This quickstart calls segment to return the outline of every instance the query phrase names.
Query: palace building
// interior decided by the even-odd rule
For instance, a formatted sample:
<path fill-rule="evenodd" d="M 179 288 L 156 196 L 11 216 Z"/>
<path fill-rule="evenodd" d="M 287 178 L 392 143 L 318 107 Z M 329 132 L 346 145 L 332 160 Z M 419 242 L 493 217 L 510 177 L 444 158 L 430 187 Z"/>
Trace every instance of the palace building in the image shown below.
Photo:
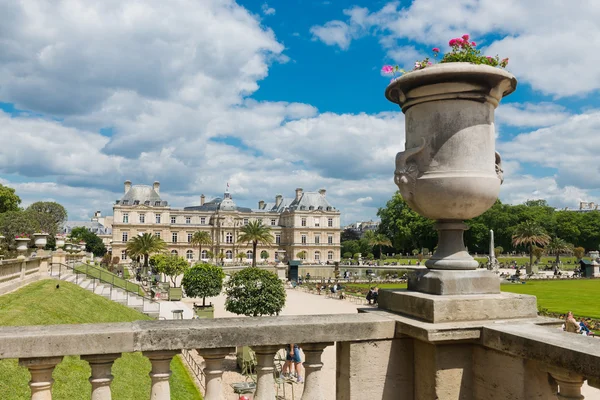
<path fill-rule="evenodd" d="M 305 192 L 300 188 L 296 189 L 295 197 L 288 198 L 278 194 L 272 202 L 259 201 L 256 209 L 237 206 L 229 192 L 225 192 L 223 197 L 205 201 L 205 195 L 200 195 L 200 204 L 179 209 L 173 208 L 160 195 L 160 182 L 154 182 L 153 186 L 143 185 L 132 185 L 131 181 L 124 181 L 124 196 L 113 205 L 111 254 L 120 257 L 122 263 L 130 262 L 126 250 L 127 241 L 136 235 L 150 233 L 163 239 L 167 244 L 169 253 L 185 257 L 188 261 L 208 260 L 209 250 L 217 259 L 219 254 L 223 254 L 225 263 L 235 263 L 238 254 L 244 253 L 247 261 L 252 259 L 252 244 L 237 241 L 242 226 L 255 219 L 270 227 L 274 240 L 271 246 L 258 245 L 257 250 L 257 262 L 261 260 L 261 254 L 264 249 L 268 253 L 267 262 L 276 262 L 284 250 L 287 260 L 301 260 L 305 263 L 314 264 L 332 263 L 340 260 L 340 211 L 329 204 L 325 189 L 314 192 Z M 202 253 L 198 255 L 198 247 L 191 244 L 192 235 L 197 231 L 207 231 L 213 239 L 212 246 L 202 246 Z"/>

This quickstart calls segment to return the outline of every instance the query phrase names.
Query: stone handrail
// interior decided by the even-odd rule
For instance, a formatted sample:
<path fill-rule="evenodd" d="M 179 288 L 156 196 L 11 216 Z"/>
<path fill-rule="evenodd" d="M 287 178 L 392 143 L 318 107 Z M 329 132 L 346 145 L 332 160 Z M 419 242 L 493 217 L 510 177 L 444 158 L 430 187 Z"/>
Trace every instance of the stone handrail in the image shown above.
<path fill-rule="evenodd" d="M 222 362 L 227 355 L 234 352 L 236 346 L 252 346 L 257 356 L 257 388 L 254 399 L 261 400 L 274 399 L 274 355 L 288 343 L 301 343 L 306 357 L 305 366 L 306 371 L 305 384 L 302 400 L 323 399 L 321 389 L 327 382 L 321 382 L 321 356 L 324 349 L 336 342 L 353 342 L 387 340 L 393 339 L 395 334 L 395 322 L 388 318 L 372 314 L 361 313 L 337 315 L 297 316 L 158 321 L 140 321 L 129 323 L 121 323 L 12 327 L 0 327 L 0 358 L 18 358 L 21 365 L 27 367 L 31 374 L 30 385 L 33 399 L 51 399 L 52 375 L 55 366 L 67 355 L 79 355 L 91 364 L 92 400 L 110 400 L 111 366 L 122 353 L 141 351 L 152 362 L 151 381 L 151 399 L 156 400 L 170 399 L 169 377 L 171 373 L 169 367 L 172 357 L 185 349 L 196 349 L 205 360 L 204 372 L 206 393 L 204 398 L 208 400 L 222 398 Z"/>
<path fill-rule="evenodd" d="M 0 261 L 0 295 L 8 292 L 39 279 L 46 274 L 51 257 L 49 256 L 42 255 L 37 257 L 21 258 L 4 260 Z"/>

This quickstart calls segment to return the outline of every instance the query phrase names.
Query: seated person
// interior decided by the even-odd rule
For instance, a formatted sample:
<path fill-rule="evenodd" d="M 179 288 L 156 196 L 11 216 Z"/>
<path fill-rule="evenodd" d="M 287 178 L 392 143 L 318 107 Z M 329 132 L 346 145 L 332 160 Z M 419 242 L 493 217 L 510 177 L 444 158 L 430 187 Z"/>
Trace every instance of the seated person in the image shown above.
<path fill-rule="evenodd" d="M 579 324 L 575 319 L 571 311 L 570 310 L 567 314 L 564 327 L 565 326 L 564 330 L 567 332 L 575 333 L 579 333 L 581 330 L 581 328 Z"/>

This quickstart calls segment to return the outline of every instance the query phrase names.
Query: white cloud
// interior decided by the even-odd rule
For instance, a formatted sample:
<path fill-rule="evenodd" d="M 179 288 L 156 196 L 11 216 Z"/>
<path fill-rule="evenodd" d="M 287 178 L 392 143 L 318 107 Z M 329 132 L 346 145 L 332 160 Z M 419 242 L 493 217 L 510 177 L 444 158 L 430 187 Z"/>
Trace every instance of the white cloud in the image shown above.
<path fill-rule="evenodd" d="M 375 12 L 357 6 L 343 11 L 349 17 L 344 21 L 330 21 L 310 29 L 320 33 L 314 36 L 329 45 L 336 45 L 343 49 L 348 49 L 352 40 L 373 33 L 378 35 L 389 56 L 393 58 L 392 43 L 397 42 L 396 46 L 405 46 L 406 41 L 448 49 L 447 43 L 450 38 L 469 33 L 488 54 L 510 57 L 509 70 L 536 90 L 558 97 L 588 94 L 600 89 L 600 70 L 596 67 L 600 62 L 600 53 L 594 51 L 600 44 L 600 28 L 596 22 L 600 17 L 600 3 L 591 1 L 578 3 L 577 8 L 561 0 L 508 0 L 500 2 L 493 0 L 460 0 L 449 2 L 445 0 L 414 0 L 408 7 L 394 0 Z"/>
<path fill-rule="evenodd" d="M 522 104 L 516 103 L 501 103 L 500 107 L 496 110 L 496 118 L 507 125 L 521 127 L 539 127 L 555 125 L 569 118 L 570 114 L 564 107 L 557 104 L 549 103 L 526 103 Z"/>
<path fill-rule="evenodd" d="M 267 3 L 263 3 L 263 4 L 261 7 L 261 9 L 264 15 L 274 15 L 276 12 L 276 10 L 268 5 Z"/>

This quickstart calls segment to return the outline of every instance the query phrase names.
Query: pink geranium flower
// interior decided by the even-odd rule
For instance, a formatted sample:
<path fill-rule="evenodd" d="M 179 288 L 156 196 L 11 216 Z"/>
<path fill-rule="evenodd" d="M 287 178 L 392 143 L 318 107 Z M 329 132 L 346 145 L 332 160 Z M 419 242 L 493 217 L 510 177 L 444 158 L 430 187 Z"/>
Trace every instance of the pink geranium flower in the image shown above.
<path fill-rule="evenodd" d="M 463 40 L 468 41 L 469 41 L 470 36 L 468 34 L 464 34 L 462 37 Z"/>
<path fill-rule="evenodd" d="M 385 74 L 389 74 L 393 73 L 394 69 L 391 65 L 384 65 L 381 71 Z"/>
<path fill-rule="evenodd" d="M 436 47 L 432 49 L 432 51 L 437 53 L 438 51 L 439 53 L 440 49 Z"/>
<path fill-rule="evenodd" d="M 476 47 L 476 42 L 472 41 L 474 42 L 471 42 L 471 45 L 474 47 Z"/>

